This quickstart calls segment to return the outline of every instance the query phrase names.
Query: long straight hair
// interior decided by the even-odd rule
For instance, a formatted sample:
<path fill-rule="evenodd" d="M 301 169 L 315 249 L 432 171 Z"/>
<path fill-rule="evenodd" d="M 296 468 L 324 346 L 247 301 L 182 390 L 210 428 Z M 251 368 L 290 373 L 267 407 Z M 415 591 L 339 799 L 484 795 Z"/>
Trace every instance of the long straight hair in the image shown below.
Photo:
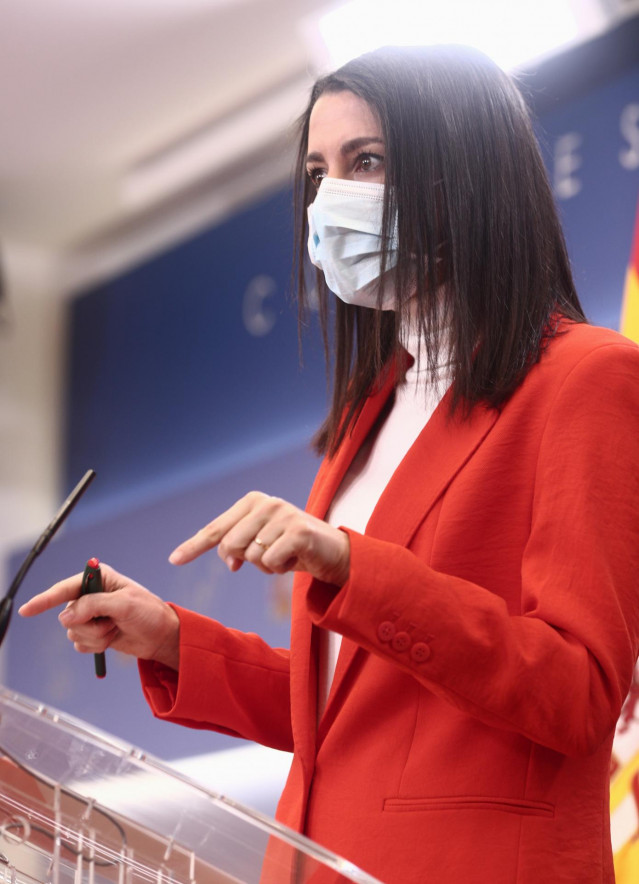
<path fill-rule="evenodd" d="M 299 232 L 296 260 L 300 320 L 303 324 L 309 304 L 306 267 L 306 210 L 317 192 L 306 172 L 310 113 L 323 94 L 349 91 L 366 101 L 378 116 L 385 144 L 386 171 L 382 239 L 389 243 L 395 222 L 399 239 L 398 260 L 392 272 L 400 306 L 396 312 L 346 305 L 330 293 L 320 272 L 315 275 L 326 358 L 333 365 L 330 413 L 314 439 L 318 452 L 333 454 L 354 422 L 366 398 L 393 365 L 400 365 L 401 329 L 411 308 L 423 339 L 423 356 L 433 376 L 444 348 L 453 372 L 451 410 L 462 409 L 466 415 L 480 402 L 497 409 L 505 403 L 540 356 L 544 343 L 554 332 L 558 315 L 583 323 L 585 317 L 574 286 L 565 242 L 526 104 L 513 81 L 482 53 L 461 46 L 405 48 L 387 47 L 362 56 L 316 82 L 300 124 L 295 193 L 296 228 Z"/>

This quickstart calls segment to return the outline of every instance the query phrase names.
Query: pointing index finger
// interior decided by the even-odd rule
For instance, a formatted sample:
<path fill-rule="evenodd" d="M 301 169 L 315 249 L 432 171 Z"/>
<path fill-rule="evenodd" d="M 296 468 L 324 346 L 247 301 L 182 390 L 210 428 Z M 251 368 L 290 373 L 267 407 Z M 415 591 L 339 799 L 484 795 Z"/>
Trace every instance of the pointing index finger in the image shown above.
<path fill-rule="evenodd" d="M 251 492 L 242 498 L 191 537 L 179 545 L 169 556 L 169 560 L 173 565 L 185 564 L 217 546 L 228 531 L 241 519 L 249 513 L 258 500 L 263 500 L 268 496 L 257 492 Z"/>
<path fill-rule="evenodd" d="M 47 590 L 34 596 L 18 609 L 18 613 L 24 617 L 34 616 L 75 599 L 79 596 L 82 582 L 82 572 L 73 576 L 60 581 Z"/>
<path fill-rule="evenodd" d="M 216 547 L 223 537 L 227 530 L 220 526 L 220 521 L 223 517 L 221 516 L 201 529 L 194 535 L 182 543 L 170 554 L 169 559 L 171 563 L 176 565 L 188 563 L 202 554 Z"/>

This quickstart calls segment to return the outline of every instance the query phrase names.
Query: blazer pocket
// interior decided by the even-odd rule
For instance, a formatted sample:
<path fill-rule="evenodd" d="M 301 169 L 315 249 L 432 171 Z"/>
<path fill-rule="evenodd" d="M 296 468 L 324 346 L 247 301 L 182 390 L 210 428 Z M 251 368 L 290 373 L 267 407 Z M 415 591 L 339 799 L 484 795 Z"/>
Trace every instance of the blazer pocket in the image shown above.
<path fill-rule="evenodd" d="M 527 816 L 534 816 L 550 818 L 554 817 L 554 806 L 550 803 L 517 798 L 489 798 L 481 796 L 442 796 L 444 797 L 412 798 L 385 798 L 383 808 L 387 812 L 408 812 L 425 811 L 429 812 L 471 810 L 480 810 L 497 811 Z"/>

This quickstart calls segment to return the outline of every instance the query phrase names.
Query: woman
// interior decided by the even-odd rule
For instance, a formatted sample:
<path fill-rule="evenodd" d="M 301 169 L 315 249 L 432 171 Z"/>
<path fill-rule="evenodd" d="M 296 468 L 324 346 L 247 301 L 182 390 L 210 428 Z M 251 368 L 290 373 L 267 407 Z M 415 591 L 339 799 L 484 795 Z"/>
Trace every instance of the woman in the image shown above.
<path fill-rule="evenodd" d="M 307 240 L 302 216 L 309 205 L 309 253 L 335 293 L 335 368 L 333 406 L 315 441 L 325 456 L 305 512 L 253 491 L 175 550 L 170 559 L 180 565 L 215 547 L 232 571 L 248 562 L 269 573 L 295 570 L 291 651 L 271 649 L 260 640 L 166 603 L 115 571 L 105 568 L 107 595 L 77 598 L 80 576 L 64 580 L 20 609 L 28 616 L 72 600 L 59 617 L 79 651 L 93 653 L 111 646 L 139 657 L 144 689 L 155 715 L 195 727 L 208 727 L 295 752 L 277 817 L 388 882 L 482 882 L 500 884 L 613 881 L 608 812 L 608 769 L 613 733 L 639 649 L 639 524 L 636 502 L 639 485 L 639 349 L 616 333 L 587 326 L 573 284 L 559 223 L 524 103 L 511 81 L 481 54 L 456 48 L 383 49 L 356 60 L 316 84 L 303 120 L 298 170 L 301 239 Z M 320 302 L 325 322 L 333 305 L 320 273 Z"/>

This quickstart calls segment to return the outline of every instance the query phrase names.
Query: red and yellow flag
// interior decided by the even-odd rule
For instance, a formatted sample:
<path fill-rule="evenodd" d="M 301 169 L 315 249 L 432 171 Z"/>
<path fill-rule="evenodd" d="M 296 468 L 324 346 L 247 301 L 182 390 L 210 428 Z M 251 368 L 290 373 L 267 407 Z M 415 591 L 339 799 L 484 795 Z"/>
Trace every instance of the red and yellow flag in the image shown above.
<path fill-rule="evenodd" d="M 620 331 L 625 335 L 639 343 L 639 204 L 629 265 L 627 271 L 621 316 Z"/>
<path fill-rule="evenodd" d="M 639 666 L 630 693 L 627 699 L 618 725 L 614 744 L 611 777 L 611 831 L 617 884 L 637 884 L 639 880 Z M 621 313 L 620 332 L 639 343 L 639 204 L 629 264 L 627 272 Z"/>

